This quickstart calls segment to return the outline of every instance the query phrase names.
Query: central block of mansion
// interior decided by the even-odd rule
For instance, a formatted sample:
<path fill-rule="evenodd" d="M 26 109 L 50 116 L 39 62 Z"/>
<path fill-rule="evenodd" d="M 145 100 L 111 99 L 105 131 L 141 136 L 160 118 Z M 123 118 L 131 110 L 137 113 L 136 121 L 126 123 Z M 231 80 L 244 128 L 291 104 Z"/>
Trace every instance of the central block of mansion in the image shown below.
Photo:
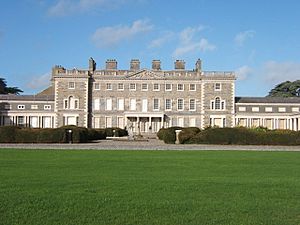
<path fill-rule="evenodd" d="M 65 125 L 74 125 L 92 128 L 104 128 L 109 127 L 132 128 L 134 133 L 155 133 L 162 127 L 178 126 L 183 127 L 195 127 L 204 128 L 208 126 L 230 127 L 239 126 L 253 127 L 262 126 L 271 129 L 286 129 L 299 130 L 300 126 L 299 114 L 300 98 L 296 97 L 290 98 L 256 97 L 235 97 L 235 74 L 231 72 L 202 71 L 200 58 L 193 69 L 186 69 L 184 60 L 176 60 L 174 70 L 162 70 L 160 60 L 153 60 L 151 69 L 140 69 L 140 61 L 136 59 L 131 60 L 129 69 L 125 70 L 117 69 L 117 60 L 107 60 L 105 69 L 96 69 L 96 62 L 90 57 L 88 69 L 74 69 L 68 70 L 61 66 L 55 66 L 52 70 L 52 85 L 44 91 L 35 95 L 0 95 L 0 126 L 16 125 L 37 128 L 53 128 Z"/>

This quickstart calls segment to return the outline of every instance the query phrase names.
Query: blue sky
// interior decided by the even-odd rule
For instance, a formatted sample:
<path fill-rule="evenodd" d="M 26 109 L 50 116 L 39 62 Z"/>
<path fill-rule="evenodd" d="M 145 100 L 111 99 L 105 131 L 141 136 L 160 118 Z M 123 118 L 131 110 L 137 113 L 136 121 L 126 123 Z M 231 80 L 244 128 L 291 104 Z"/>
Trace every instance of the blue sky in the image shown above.
<path fill-rule="evenodd" d="M 296 0 L 253 0 L 249 1 L 235 0 L 188 0 L 182 1 L 144 0 L 3 0 L 0 4 L 0 76 L 5 78 L 9 86 L 18 86 L 28 94 L 36 93 L 49 85 L 50 73 L 53 66 L 58 64 L 68 68 L 87 68 L 88 60 L 91 56 L 96 60 L 98 68 L 103 68 L 106 59 L 111 58 L 117 59 L 119 69 L 127 69 L 132 58 L 140 59 L 142 68 L 150 68 L 152 59 L 161 59 L 163 69 L 173 69 L 175 59 L 185 59 L 187 69 L 193 69 L 197 59 L 202 58 L 204 71 L 235 71 L 238 77 L 236 84 L 236 96 L 265 96 L 274 85 L 287 80 L 293 81 L 300 78 L 300 1 Z"/>

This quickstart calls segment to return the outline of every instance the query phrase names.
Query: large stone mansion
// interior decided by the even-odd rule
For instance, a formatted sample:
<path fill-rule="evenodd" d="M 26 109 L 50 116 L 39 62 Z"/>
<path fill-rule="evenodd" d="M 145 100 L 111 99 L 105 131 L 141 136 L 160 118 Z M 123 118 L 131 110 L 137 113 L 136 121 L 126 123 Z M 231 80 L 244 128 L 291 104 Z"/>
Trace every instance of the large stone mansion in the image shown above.
<path fill-rule="evenodd" d="M 0 95 L 0 126 L 16 125 L 37 128 L 53 128 L 65 125 L 74 125 L 92 128 L 121 127 L 131 127 L 135 133 L 155 133 L 162 127 L 178 126 L 183 127 L 195 127 L 204 128 L 208 126 L 230 127 L 239 126 L 253 127 L 262 126 L 271 129 L 285 129 L 300 130 L 300 98 L 242 97 L 235 97 L 235 82 L 236 78 L 234 72 L 203 71 L 200 58 L 193 69 L 186 69 L 184 60 L 176 60 L 174 64 L 174 70 L 162 70 L 161 60 L 152 60 L 152 69 L 141 69 L 139 60 L 135 59 L 131 60 L 129 69 L 125 70 L 118 69 L 116 60 L 106 60 L 105 69 L 97 69 L 95 61 L 90 57 L 88 69 L 73 69 L 69 70 L 61 66 L 55 66 L 52 70 L 52 85 L 44 91 L 35 95 Z"/>

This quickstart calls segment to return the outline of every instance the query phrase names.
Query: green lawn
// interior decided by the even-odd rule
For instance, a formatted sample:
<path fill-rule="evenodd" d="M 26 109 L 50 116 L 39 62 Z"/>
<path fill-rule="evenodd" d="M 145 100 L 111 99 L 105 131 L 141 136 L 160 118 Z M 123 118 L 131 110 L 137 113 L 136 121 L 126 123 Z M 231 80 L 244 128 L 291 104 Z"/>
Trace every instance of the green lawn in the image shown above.
<path fill-rule="evenodd" d="M 144 225 L 161 224 L 178 225 L 226 224 L 281 225 L 300 225 L 300 152 L 258 152 L 236 151 L 89 151 L 29 150 L 0 150 L 0 224 L 13 225 L 17 224 L 40 225 L 68 224 L 73 225 L 83 224 L 124 225 Z"/>

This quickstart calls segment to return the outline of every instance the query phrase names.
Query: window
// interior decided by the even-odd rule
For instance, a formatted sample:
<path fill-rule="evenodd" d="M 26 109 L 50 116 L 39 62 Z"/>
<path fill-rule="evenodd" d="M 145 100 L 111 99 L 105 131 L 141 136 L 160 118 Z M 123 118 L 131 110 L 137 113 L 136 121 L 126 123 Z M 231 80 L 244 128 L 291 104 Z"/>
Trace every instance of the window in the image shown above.
<path fill-rule="evenodd" d="M 134 99 L 130 99 L 130 109 L 131 111 L 135 111 L 136 109 L 136 99 L 132 98 Z"/>
<path fill-rule="evenodd" d="M 11 105 L 7 104 L 5 104 L 4 107 L 4 109 L 11 109 Z"/>
<path fill-rule="evenodd" d="M 299 107 L 292 107 L 292 112 L 299 112 Z"/>
<path fill-rule="evenodd" d="M 118 110 L 123 111 L 124 109 L 124 99 L 122 98 L 120 98 L 116 101 L 118 101 L 117 108 Z"/>
<path fill-rule="evenodd" d="M 195 99 L 190 99 L 189 102 L 189 110 L 191 111 L 195 111 L 196 109 L 196 103 Z"/>
<path fill-rule="evenodd" d="M 64 100 L 64 109 L 78 109 L 79 107 L 79 100 L 74 98 L 75 97 L 71 96 L 69 98 Z M 51 110 L 51 105 L 50 108 Z"/>
<path fill-rule="evenodd" d="M 51 110 L 51 105 L 44 105 L 44 110 Z"/>
<path fill-rule="evenodd" d="M 71 89 L 75 89 L 75 82 L 69 82 L 68 84 L 68 88 Z"/>
<path fill-rule="evenodd" d="M 134 83 L 130 83 L 129 88 L 132 92 L 134 90 L 135 92 L 136 88 L 136 84 Z"/>
<path fill-rule="evenodd" d="M 157 83 L 156 82 L 153 86 L 153 90 L 155 91 L 159 91 L 159 84 Z"/>
<path fill-rule="evenodd" d="M 272 107 L 265 107 L 265 112 L 272 112 Z"/>
<path fill-rule="evenodd" d="M 98 98 L 96 99 L 94 99 L 94 110 L 100 110 L 100 99 Z"/>
<path fill-rule="evenodd" d="M 165 90 L 167 91 L 171 91 L 172 89 L 172 84 L 168 83 L 166 83 L 165 86 Z"/>
<path fill-rule="evenodd" d="M 142 83 L 142 89 L 141 87 L 142 91 L 147 91 L 148 89 L 148 84 L 146 83 Z"/>
<path fill-rule="evenodd" d="M 111 98 L 107 98 L 106 101 L 106 110 L 110 111 L 111 109 L 112 111 L 112 99 Z"/>
<path fill-rule="evenodd" d="M 196 118 L 192 117 L 193 118 L 189 118 L 189 126 L 192 127 L 196 127 Z"/>
<path fill-rule="evenodd" d="M 184 108 L 184 100 L 182 99 L 178 99 L 177 102 L 177 110 L 182 111 Z"/>
<path fill-rule="evenodd" d="M 221 84 L 219 83 L 215 83 L 215 91 L 221 91 Z"/>
<path fill-rule="evenodd" d="M 172 108 L 172 104 L 171 99 L 165 99 L 165 110 L 171 110 Z"/>
<path fill-rule="evenodd" d="M 215 100 L 215 108 L 216 110 L 220 110 L 221 108 L 221 101 L 219 97 L 216 97 Z"/>
<path fill-rule="evenodd" d="M 196 84 L 190 84 L 189 86 L 189 90 L 192 91 L 196 91 Z"/>
<path fill-rule="evenodd" d="M 25 123 L 24 124 L 25 119 L 24 121 L 24 116 L 18 116 L 17 119 L 17 123 L 19 126 L 23 126 Z"/>
<path fill-rule="evenodd" d="M 78 109 L 79 107 L 79 101 L 80 100 L 76 99 L 74 101 L 74 109 Z"/>
<path fill-rule="evenodd" d="M 159 99 L 153 99 L 153 110 L 159 110 Z"/>
<path fill-rule="evenodd" d="M 124 84 L 122 83 L 118 83 L 118 90 L 124 90 Z"/>
<path fill-rule="evenodd" d="M 259 112 L 259 107 L 252 107 L 252 112 Z"/>
<path fill-rule="evenodd" d="M 241 112 L 245 112 L 246 111 L 246 107 L 240 107 L 237 109 Z"/>
<path fill-rule="evenodd" d="M 211 109 L 214 110 L 225 110 L 225 100 L 221 100 L 221 99 L 220 97 L 216 97 L 212 102 L 211 100 Z"/>
<path fill-rule="evenodd" d="M 100 83 L 95 83 L 94 86 L 94 90 L 100 90 Z"/>
<path fill-rule="evenodd" d="M 25 109 L 25 105 L 18 105 L 17 108 L 20 109 Z"/>
<path fill-rule="evenodd" d="M 278 110 L 280 112 L 286 112 L 286 108 L 284 107 L 279 107 Z"/>
<path fill-rule="evenodd" d="M 38 105 L 31 105 L 31 109 L 38 109 Z"/>
<path fill-rule="evenodd" d="M 106 86 L 106 90 L 112 90 L 112 84 L 111 83 L 107 83 Z"/>
<path fill-rule="evenodd" d="M 183 91 L 184 89 L 184 85 L 182 84 L 177 84 L 177 90 L 179 91 Z"/>
<path fill-rule="evenodd" d="M 67 109 L 68 107 L 68 100 L 66 98 L 64 101 L 64 109 Z"/>

